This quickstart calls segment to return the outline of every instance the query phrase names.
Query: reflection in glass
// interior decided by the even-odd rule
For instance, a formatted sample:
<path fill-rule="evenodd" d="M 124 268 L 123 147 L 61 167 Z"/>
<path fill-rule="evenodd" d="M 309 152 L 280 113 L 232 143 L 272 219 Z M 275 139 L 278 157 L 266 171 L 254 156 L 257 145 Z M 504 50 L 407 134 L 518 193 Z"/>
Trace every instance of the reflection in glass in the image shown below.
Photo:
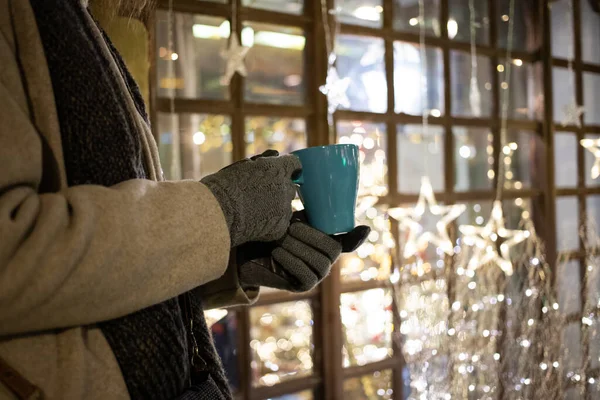
<path fill-rule="evenodd" d="M 554 121 L 561 124 L 565 117 L 565 107 L 572 105 L 575 100 L 575 78 L 574 73 L 569 73 L 568 69 L 564 68 L 553 67 L 552 71 L 553 87 L 553 107 Z"/>
<path fill-rule="evenodd" d="M 398 183 L 399 192 L 406 193 L 418 193 L 421 185 L 421 177 L 425 176 L 429 177 L 434 191 L 443 191 L 444 187 L 444 128 L 439 126 L 429 125 L 427 132 L 423 132 L 423 125 L 397 125 Z"/>
<path fill-rule="evenodd" d="M 225 310 L 209 310 L 204 313 L 213 338 L 216 349 L 222 361 L 228 381 L 235 392 L 239 387 L 239 382 L 237 350 L 237 321 L 234 312 L 228 312 Z"/>
<path fill-rule="evenodd" d="M 419 7 L 418 1 L 412 0 L 394 0 L 394 29 L 420 34 Z M 440 0 L 424 0 L 424 16 L 425 30 L 427 35 L 441 37 L 440 18 Z"/>
<path fill-rule="evenodd" d="M 583 115 L 584 119 L 586 125 L 600 125 L 600 74 L 583 72 L 583 81 L 584 103 L 585 111 Z"/>
<path fill-rule="evenodd" d="M 382 0 L 336 0 L 336 5 L 339 9 L 339 13 L 337 17 L 339 22 L 376 28 L 382 27 L 383 13 Z"/>
<path fill-rule="evenodd" d="M 471 55 L 467 53 L 455 51 L 450 52 L 451 76 L 452 114 L 456 116 L 467 117 L 490 117 L 492 110 L 492 90 L 491 61 L 488 57 L 482 56 L 477 56 L 477 86 L 479 90 L 479 102 L 475 99 L 471 99 Z"/>
<path fill-rule="evenodd" d="M 272 397 L 266 400 L 312 400 L 314 399 L 313 392 L 310 390 L 306 390 L 304 391 L 290 394 L 286 394 L 281 396 L 276 397 Z"/>
<path fill-rule="evenodd" d="M 298 377 L 310 375 L 313 367 L 312 354 L 312 313 L 309 303 L 304 301 L 277 304 L 269 306 L 254 307 L 250 309 L 252 361 L 252 379 L 255 386 L 269 386 Z"/>
<path fill-rule="evenodd" d="M 248 7 L 267 10 L 297 15 L 302 13 L 303 9 L 304 1 L 302 0 L 242 0 L 242 6 Z"/>
<path fill-rule="evenodd" d="M 169 97 L 173 90 L 176 97 L 186 98 L 229 99 L 229 87 L 221 85 L 220 80 L 225 68 L 225 62 L 220 56 L 220 52 L 226 47 L 230 32 L 229 21 L 219 17 L 213 17 L 174 12 L 173 17 L 173 52 L 169 53 L 168 12 L 158 10 L 156 14 L 156 80 L 157 93 L 159 97 Z M 173 67 L 173 76 L 168 70 Z"/>
<path fill-rule="evenodd" d="M 584 159 L 585 167 L 584 171 L 585 181 L 585 187 L 595 187 L 600 186 L 600 178 L 593 179 L 591 175 L 591 170 L 595 162 L 596 158 L 594 154 L 590 151 L 586 149 L 584 152 Z M 587 134 L 585 137 L 587 139 L 591 139 L 595 140 L 600 139 L 600 135 Z M 576 185 L 576 181 L 572 184 Z"/>
<path fill-rule="evenodd" d="M 350 110 L 365 111 L 382 113 L 387 111 L 387 88 L 384 61 L 384 44 L 383 39 L 349 35 L 339 35 L 337 39 L 337 67 L 340 78 L 350 78 L 350 83 L 346 93 L 350 103 Z"/>
<path fill-rule="evenodd" d="M 232 147 L 229 117 L 220 115 L 192 114 L 176 114 L 158 113 L 157 117 L 158 127 L 158 148 L 165 179 L 169 180 L 190 179 L 198 180 L 205 176 L 218 171 L 232 162 Z"/>
<path fill-rule="evenodd" d="M 507 134 L 507 139 L 508 143 L 501 149 L 501 161 L 504 165 L 505 188 L 510 189 L 519 189 L 532 187 L 534 183 L 533 178 L 537 171 L 536 157 L 532 156 L 543 150 L 543 143 L 538 134 L 534 132 L 524 131 L 509 130 Z"/>
<path fill-rule="evenodd" d="M 395 112 L 416 115 L 421 115 L 425 110 L 429 110 L 429 114 L 435 117 L 441 116 L 444 112 L 444 90 L 443 65 L 441 49 L 428 47 L 426 49 L 427 66 L 426 77 L 424 74 L 421 57 L 420 46 L 415 44 L 402 42 L 394 42 L 394 68 Z M 425 79 L 426 87 L 426 99 L 423 99 L 423 79 Z"/>
<path fill-rule="evenodd" d="M 514 1 L 514 13 L 512 49 L 523 51 L 533 50 L 536 46 L 535 40 L 536 36 L 535 29 L 538 25 L 535 20 L 537 13 L 536 5 L 532 2 L 524 1 Z M 510 7 L 511 0 L 496 0 L 496 11 L 498 35 L 498 46 L 506 49 L 508 41 L 508 34 Z"/>
<path fill-rule="evenodd" d="M 557 187 L 573 187 L 577 185 L 577 153 L 578 143 L 576 135 L 574 133 L 564 132 L 556 132 L 554 135 L 554 163 L 555 183 Z M 590 157 L 593 163 L 593 156 L 590 152 Z"/>
<path fill-rule="evenodd" d="M 453 127 L 455 151 L 455 190 L 460 191 L 479 190 L 483 190 L 492 188 L 493 180 L 493 167 L 494 160 L 492 142 L 493 144 L 493 136 L 489 129 L 485 128 L 477 128 Z"/>
<path fill-rule="evenodd" d="M 449 18 L 447 26 L 449 38 L 463 42 L 470 42 L 471 38 L 470 25 L 470 17 L 469 0 L 449 0 Z M 475 10 L 475 34 L 476 44 L 488 45 L 490 28 L 488 12 L 488 1 L 474 1 L 473 3 Z"/>
<path fill-rule="evenodd" d="M 385 370 L 383 371 L 377 371 L 371 374 L 355 378 L 348 379 L 344 381 L 344 398 L 348 400 L 390 400 L 393 398 L 392 377 L 392 370 Z"/>
<path fill-rule="evenodd" d="M 360 178 L 359 197 L 369 195 L 382 196 L 387 194 L 387 159 L 386 155 L 387 147 L 387 138 L 385 124 L 356 121 L 339 121 L 337 127 L 338 143 L 352 143 L 360 147 Z"/>
<path fill-rule="evenodd" d="M 305 38 L 300 28 L 261 23 L 246 22 L 241 33 L 242 45 L 250 47 L 245 60 L 246 69 L 248 73 L 244 83 L 246 101 L 260 103 L 294 105 L 303 105 L 305 86 L 304 79 L 304 56 Z"/>
<path fill-rule="evenodd" d="M 263 152 L 269 149 L 277 150 L 282 154 L 286 154 L 299 149 L 306 147 L 306 136 L 305 121 L 302 119 L 278 118 L 268 117 L 250 117 L 246 119 L 246 134 L 245 138 L 246 144 L 246 156 L 252 156 Z"/>
<path fill-rule="evenodd" d="M 568 251 L 577 250 L 579 247 L 579 221 L 578 202 L 576 197 L 558 197 L 556 200 L 556 214 L 557 236 L 557 247 L 559 251 Z"/>
<path fill-rule="evenodd" d="M 501 102 L 505 95 L 505 91 L 508 90 L 508 119 L 533 119 L 540 118 L 542 109 L 543 97 L 537 84 L 534 67 L 530 63 L 525 63 L 519 59 L 513 59 L 511 62 L 511 73 L 510 82 L 506 82 L 506 61 L 501 59 L 496 68 L 499 74 L 499 79 Z"/>
<path fill-rule="evenodd" d="M 343 366 L 362 365 L 381 360 L 392 355 L 392 310 L 392 298 L 390 290 L 377 288 L 361 292 L 343 293 L 340 297 L 340 310 L 344 333 L 343 354 Z"/>
<path fill-rule="evenodd" d="M 574 59 L 574 54 L 573 18 L 573 11 L 570 9 L 572 0 L 554 0 L 550 5 L 552 36 L 552 53 L 553 57 L 568 59 Z"/>
<path fill-rule="evenodd" d="M 592 9 L 591 1 L 580 1 L 581 19 L 581 35 L 582 57 L 583 61 L 589 63 L 600 64 L 600 44 L 598 40 L 600 36 L 600 7 L 596 7 L 596 10 Z"/>

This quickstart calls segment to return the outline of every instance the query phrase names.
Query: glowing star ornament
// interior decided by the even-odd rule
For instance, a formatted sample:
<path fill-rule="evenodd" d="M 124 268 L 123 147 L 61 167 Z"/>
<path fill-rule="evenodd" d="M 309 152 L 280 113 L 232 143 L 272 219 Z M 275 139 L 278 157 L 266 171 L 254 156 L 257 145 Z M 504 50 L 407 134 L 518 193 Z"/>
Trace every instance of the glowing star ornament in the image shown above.
<path fill-rule="evenodd" d="M 591 175 L 592 179 L 597 179 L 600 175 L 600 139 L 582 139 L 580 142 L 581 145 L 588 150 L 594 155 L 595 159 L 594 165 L 591 170 Z"/>
<path fill-rule="evenodd" d="M 225 74 L 221 78 L 220 83 L 228 86 L 233 76 L 236 72 L 243 76 L 247 76 L 247 71 L 244 62 L 245 57 L 250 47 L 241 46 L 235 32 L 231 32 L 229 46 L 226 50 L 221 52 L 221 56 L 226 62 Z"/>
<path fill-rule="evenodd" d="M 430 243 L 435 245 L 448 255 L 454 254 L 454 247 L 449 237 L 447 230 L 447 226 L 465 211 L 466 206 L 461 204 L 446 206 L 439 205 L 435 199 L 432 187 L 428 177 L 423 177 L 422 180 L 419 198 L 415 207 L 403 208 L 393 208 L 388 211 L 389 215 L 400 222 L 400 228 L 409 232 L 404 248 L 403 254 L 404 258 L 410 258 L 426 248 Z M 429 212 L 439 218 L 435 224 L 435 232 L 425 230 L 420 223 L 426 210 L 426 205 Z"/>
<path fill-rule="evenodd" d="M 510 259 L 510 249 L 531 236 L 531 232 L 520 230 L 509 230 L 505 228 L 504 218 L 503 214 L 501 201 L 495 200 L 493 205 L 491 216 L 486 225 L 482 227 L 469 225 L 460 226 L 459 229 L 463 236 L 464 243 L 474 247 L 474 255 L 469 259 L 468 268 L 474 270 L 488 263 L 495 263 L 508 276 L 512 275 L 513 271 L 513 265 Z"/>
<path fill-rule="evenodd" d="M 325 86 L 324 84 L 319 89 L 323 94 L 327 96 L 328 104 L 328 112 L 330 116 L 341 106 L 345 108 L 350 108 L 350 103 L 346 93 L 350 83 L 350 78 L 340 78 L 336 68 L 334 65 L 330 65 L 328 69 Z"/>
<path fill-rule="evenodd" d="M 574 103 L 566 105 L 563 109 L 563 118 L 561 124 L 563 127 L 566 126 L 574 125 L 581 128 L 581 121 L 580 117 L 585 111 L 585 107 L 577 105 L 574 101 Z"/>

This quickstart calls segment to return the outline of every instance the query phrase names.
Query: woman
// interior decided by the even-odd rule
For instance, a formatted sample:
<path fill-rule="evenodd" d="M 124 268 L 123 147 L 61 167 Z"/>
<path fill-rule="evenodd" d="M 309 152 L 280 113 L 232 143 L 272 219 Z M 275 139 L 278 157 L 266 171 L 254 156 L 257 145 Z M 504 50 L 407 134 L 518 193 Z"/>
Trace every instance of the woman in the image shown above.
<path fill-rule="evenodd" d="M 351 250 L 364 241 L 369 229 L 362 227 L 336 241 L 293 218 L 290 204 L 295 192 L 290 178 L 302 168 L 296 158 L 270 152 L 232 165 L 202 181 L 164 182 L 157 153 L 139 91 L 115 49 L 94 21 L 83 0 L 0 0 L 0 325 L 0 399 L 33 398 L 39 395 L 46 399 L 159 399 L 180 398 L 227 399 L 232 397 L 203 317 L 202 306 L 249 304 L 257 298 L 259 285 L 297 291 L 310 290 L 325 276 L 342 250 Z M 142 7 L 146 0 L 122 4 L 124 11 Z M 114 1 L 106 7 L 119 8 Z"/>

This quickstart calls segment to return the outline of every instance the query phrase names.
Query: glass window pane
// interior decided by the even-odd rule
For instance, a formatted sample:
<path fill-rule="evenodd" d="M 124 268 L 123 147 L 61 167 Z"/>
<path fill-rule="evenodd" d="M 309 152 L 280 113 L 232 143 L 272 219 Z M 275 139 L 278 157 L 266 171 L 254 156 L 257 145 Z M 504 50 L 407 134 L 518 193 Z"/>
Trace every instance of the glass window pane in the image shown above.
<path fill-rule="evenodd" d="M 384 359 L 392 355 L 392 296 L 389 289 L 372 289 L 367 291 L 341 294 L 340 299 L 340 310 L 344 336 L 342 353 L 344 367 L 355 365 L 363 365 Z"/>
<path fill-rule="evenodd" d="M 350 82 L 347 92 L 351 110 L 383 113 L 387 111 L 387 89 L 384 60 L 384 44 L 383 39 L 349 35 L 339 35 L 337 39 L 337 67 L 340 78 L 349 78 Z"/>
<path fill-rule="evenodd" d="M 567 262 L 559 263 L 557 269 L 558 301 L 561 313 L 565 316 L 567 316 L 573 313 L 579 312 L 581 308 L 580 291 L 581 286 L 580 267 L 579 261 L 575 260 Z"/>
<path fill-rule="evenodd" d="M 198 180 L 205 176 L 216 172 L 232 162 L 232 147 L 230 128 L 230 117 L 221 115 L 193 114 L 176 114 L 158 113 L 157 117 L 158 127 L 158 145 L 160 160 L 166 180 L 191 179 Z"/>
<path fill-rule="evenodd" d="M 571 323 L 564 329 L 563 333 L 561 350 L 562 350 L 563 363 L 562 368 L 564 374 L 566 375 L 570 372 L 581 373 L 582 359 L 581 332 L 581 324 L 577 323 Z"/>
<path fill-rule="evenodd" d="M 457 116 L 472 117 L 490 117 L 492 110 L 492 99 L 493 95 L 492 90 L 491 61 L 488 57 L 482 56 L 477 56 L 477 69 L 476 74 L 479 96 L 471 91 L 471 55 L 465 52 L 451 51 L 450 55 L 451 75 L 452 114 Z"/>
<path fill-rule="evenodd" d="M 305 121 L 302 119 L 278 118 L 274 117 L 248 117 L 246 120 L 246 134 L 245 138 L 246 144 L 246 156 L 252 156 L 261 153 L 269 149 L 273 149 L 278 151 L 282 154 L 286 154 L 306 147 L 306 134 Z"/>
<path fill-rule="evenodd" d="M 578 202 L 576 197 L 560 197 L 556 199 L 556 214 L 557 236 L 557 247 L 559 251 L 569 251 L 579 249 L 579 221 Z"/>
<path fill-rule="evenodd" d="M 360 147 L 360 156 L 361 160 L 360 171 L 360 179 L 359 196 L 371 195 L 380 196 L 387 194 L 387 137 L 385 124 L 357 121 L 339 121 L 337 124 L 338 143 L 353 143 Z"/>
<path fill-rule="evenodd" d="M 543 143 L 537 133 L 533 132 L 509 130 L 507 136 L 508 143 L 502 150 L 502 159 L 500 160 L 504 165 L 505 188 L 518 189 L 533 187 L 534 183 L 533 179 L 536 175 L 537 169 L 536 158 L 531 155 L 544 150 Z"/>
<path fill-rule="evenodd" d="M 600 9 L 596 0 L 596 5 L 594 10 L 591 6 L 592 0 L 587 1 L 580 1 L 581 17 L 581 26 L 582 56 L 584 62 L 600 64 L 600 43 L 598 39 L 600 36 Z"/>
<path fill-rule="evenodd" d="M 394 0 L 394 29 L 404 31 L 411 32 L 419 34 L 420 30 L 419 21 L 419 6 L 417 1 L 413 0 Z M 440 14 L 440 0 L 424 0 L 424 10 L 425 30 L 427 35 L 440 37 L 441 33 L 439 18 Z"/>
<path fill-rule="evenodd" d="M 511 63 L 511 73 L 510 82 L 506 81 L 506 61 L 502 59 L 496 67 L 499 74 L 500 94 L 500 101 L 502 101 L 505 90 L 508 90 L 508 119 L 535 119 L 541 117 L 541 102 L 542 96 L 536 80 L 536 73 L 534 68 L 530 63 L 525 63 L 519 59 L 514 59 Z"/>
<path fill-rule="evenodd" d="M 310 304 L 306 301 L 297 301 L 278 304 L 268 306 L 254 307 L 250 309 L 252 361 L 253 382 L 255 386 L 269 386 L 298 377 L 310 375 L 313 369 L 312 352 L 312 328 L 313 322 Z"/>
<path fill-rule="evenodd" d="M 314 399 L 313 392 L 310 390 L 306 390 L 304 391 L 290 394 L 286 394 L 281 396 L 276 397 L 272 397 L 266 400 L 312 400 Z"/>
<path fill-rule="evenodd" d="M 565 117 L 565 108 L 575 102 L 575 87 L 574 74 L 569 72 L 567 68 L 560 68 L 554 67 L 552 71 L 553 87 L 553 107 L 554 121 L 561 124 Z"/>
<path fill-rule="evenodd" d="M 210 328 L 216 349 L 222 361 L 229 383 L 234 391 L 239 388 L 239 378 L 237 351 L 237 325 L 235 312 L 220 309 L 205 311 L 205 317 Z"/>
<path fill-rule="evenodd" d="M 600 223 L 600 196 L 596 195 L 591 195 L 586 197 L 586 222 L 591 230 L 591 232 L 589 232 L 592 236 L 587 239 L 591 246 L 597 246 L 598 239 L 600 230 L 599 231 Z"/>
<path fill-rule="evenodd" d="M 261 9 L 285 13 L 292 14 L 302 14 L 304 2 L 303 0 L 242 0 L 242 5 L 246 7 L 256 8 Z"/>
<path fill-rule="evenodd" d="M 549 4 L 551 15 L 552 53 L 553 57 L 568 59 L 574 59 L 573 15 L 571 0 L 555 0 Z"/>
<path fill-rule="evenodd" d="M 485 128 L 453 127 L 455 154 L 455 190 L 460 191 L 480 190 L 491 189 L 493 182 L 493 166 L 494 160 L 492 142 L 493 144 L 493 136 L 489 129 Z"/>
<path fill-rule="evenodd" d="M 583 73 L 583 80 L 584 102 L 585 112 L 583 113 L 585 125 L 600 125 L 600 74 L 588 73 Z"/>
<path fill-rule="evenodd" d="M 486 224 L 491 214 L 492 202 L 487 200 L 485 201 L 481 201 L 469 202 L 465 203 L 467 206 L 465 212 L 458 217 L 457 220 L 458 225 L 469 225 L 482 226 Z"/>
<path fill-rule="evenodd" d="M 221 85 L 220 81 L 225 69 L 225 62 L 220 56 L 220 51 L 227 47 L 227 42 L 230 32 L 229 22 L 222 18 L 180 13 L 175 12 L 173 19 L 173 55 L 169 51 L 168 13 L 164 11 L 156 11 L 156 79 L 157 93 L 159 97 L 168 97 L 174 89 L 176 97 L 185 98 L 229 99 L 229 87 Z M 173 68 L 172 76 L 168 68 Z"/>
<path fill-rule="evenodd" d="M 420 46 L 415 44 L 402 42 L 394 42 L 394 79 L 395 101 L 395 112 L 417 115 L 421 115 L 425 109 L 429 109 L 431 115 L 438 117 L 444 113 L 444 86 L 442 52 L 437 48 L 426 47 L 426 59 L 427 67 L 426 76 L 424 76 Z M 423 99 L 422 83 L 424 79 L 427 87 L 427 98 Z"/>
<path fill-rule="evenodd" d="M 377 371 L 371 374 L 349 379 L 344 381 L 344 398 L 347 400 L 376 400 L 380 399 L 385 400 L 390 400 L 393 398 L 392 377 L 392 370 L 385 370 L 383 371 Z"/>
<path fill-rule="evenodd" d="M 557 187 L 575 187 L 577 184 L 577 155 L 578 143 L 576 135 L 574 133 L 562 132 L 556 132 L 554 136 L 554 163 L 555 183 Z"/>
<path fill-rule="evenodd" d="M 492 201 L 485 200 L 481 201 L 466 202 L 467 210 L 457 218 L 458 225 L 466 225 L 483 226 L 488 222 L 491 215 L 492 205 Z M 502 202 L 502 206 L 505 219 L 505 227 L 508 229 L 523 229 L 519 225 L 523 218 L 523 210 L 530 210 L 530 203 L 528 200 L 518 199 L 513 200 L 506 200 Z"/>
<path fill-rule="evenodd" d="M 397 131 L 398 177 L 398 187 L 400 192 L 405 193 L 418 193 L 421 185 L 421 177 L 425 176 L 429 177 L 434 191 L 443 191 L 444 187 L 444 131 L 443 127 L 430 125 L 427 132 L 423 132 L 423 125 L 397 125 Z"/>
<path fill-rule="evenodd" d="M 536 27 L 538 26 L 535 20 L 537 13 L 536 5 L 532 2 L 526 1 L 514 1 L 514 8 L 513 39 L 513 50 L 527 51 L 535 49 Z M 502 48 L 507 48 L 510 6 L 511 0 L 498 0 L 496 3 L 496 10 L 498 33 L 498 46 Z"/>
<path fill-rule="evenodd" d="M 591 175 L 591 171 L 596 159 L 595 154 L 585 148 L 584 153 L 584 157 L 585 167 L 584 171 L 585 181 L 585 187 L 595 187 L 600 186 L 600 178 L 593 179 Z M 595 135 L 589 134 L 584 136 L 587 139 L 591 139 L 595 140 L 600 139 L 600 135 Z"/>
<path fill-rule="evenodd" d="M 383 13 L 382 0 L 336 0 L 336 5 L 339 9 L 338 20 L 339 22 L 376 28 L 382 27 Z"/>
<path fill-rule="evenodd" d="M 449 18 L 447 26 L 449 38 L 463 42 L 471 42 L 470 21 L 471 16 L 469 6 L 470 0 L 449 0 Z M 488 5 L 488 1 L 474 1 L 473 3 L 475 10 L 475 37 L 476 43 L 484 45 L 488 44 L 490 27 L 489 20 Z"/>
<path fill-rule="evenodd" d="M 245 59 L 247 74 L 244 85 L 245 89 L 245 100 L 250 102 L 276 104 L 295 105 L 303 105 L 305 86 L 304 79 L 304 53 L 305 39 L 302 29 L 270 24 L 246 22 L 241 33 L 242 44 L 250 48 Z"/>
<path fill-rule="evenodd" d="M 358 199 L 357 214 L 357 225 L 368 225 L 372 230 L 367 241 L 353 253 L 343 253 L 340 259 L 341 275 L 343 281 L 356 281 L 385 280 L 389 278 L 392 265 L 392 258 L 391 253 L 395 243 L 391 234 L 391 229 L 389 221 L 386 217 L 385 208 L 373 206 L 373 199 L 368 197 Z"/>

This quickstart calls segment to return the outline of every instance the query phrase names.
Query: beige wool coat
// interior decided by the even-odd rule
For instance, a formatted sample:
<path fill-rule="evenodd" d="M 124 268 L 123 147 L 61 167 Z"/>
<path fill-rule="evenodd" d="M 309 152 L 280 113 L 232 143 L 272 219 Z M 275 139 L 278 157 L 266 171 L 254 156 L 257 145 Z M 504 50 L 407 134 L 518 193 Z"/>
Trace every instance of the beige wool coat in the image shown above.
<path fill-rule="evenodd" d="M 128 393 L 116 360 L 107 342 L 95 323 L 123 316 L 191 290 L 200 291 L 208 307 L 250 303 L 258 296 L 257 291 L 245 292 L 240 288 L 235 260 L 230 260 L 230 240 L 225 220 L 217 201 L 206 187 L 196 181 L 162 182 L 156 145 L 149 129 L 130 100 L 131 113 L 138 116 L 138 128 L 143 138 L 145 164 L 153 180 L 132 180 L 110 187 L 87 185 L 67 188 L 59 127 L 50 78 L 34 16 L 28 0 L 0 0 L 0 358 L 41 389 L 45 399 L 127 399 Z M 0 384 L 0 399 L 14 399 L 8 388 Z"/>

